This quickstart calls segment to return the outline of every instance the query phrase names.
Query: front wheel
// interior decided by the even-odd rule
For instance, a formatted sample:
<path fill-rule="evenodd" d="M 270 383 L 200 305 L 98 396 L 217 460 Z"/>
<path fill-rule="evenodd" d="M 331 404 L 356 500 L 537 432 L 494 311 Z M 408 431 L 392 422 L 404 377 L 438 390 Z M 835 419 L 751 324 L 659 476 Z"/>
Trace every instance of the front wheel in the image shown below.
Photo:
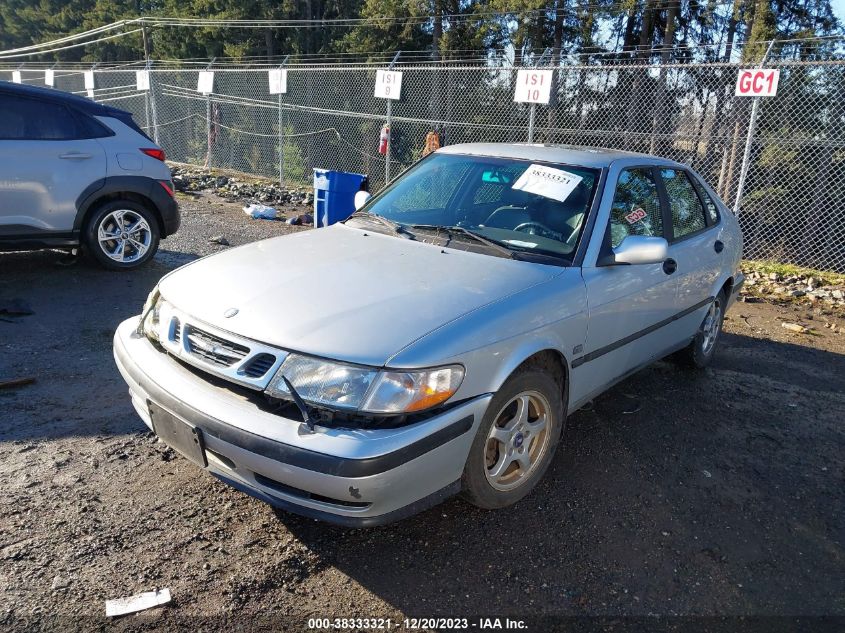
<path fill-rule="evenodd" d="M 703 368 L 708 366 L 712 361 L 722 330 L 726 303 L 724 292 L 719 292 L 712 302 L 691 343 L 676 355 L 677 360 L 684 365 L 695 368 Z"/>
<path fill-rule="evenodd" d="M 85 242 L 88 252 L 103 266 L 112 270 L 128 270 L 139 266 L 150 260 L 157 250 L 160 237 L 159 225 L 154 215 L 144 206 L 136 202 L 128 200 L 120 200 L 107 203 L 95 211 L 87 223 L 85 231 Z"/>
<path fill-rule="evenodd" d="M 501 508 L 517 502 L 529 493 L 543 476 L 551 461 L 562 431 L 564 420 L 561 385 L 549 373 L 532 369 L 511 376 L 494 396 L 485 414 L 472 445 L 462 478 L 463 495 L 474 505 L 487 509 Z"/>

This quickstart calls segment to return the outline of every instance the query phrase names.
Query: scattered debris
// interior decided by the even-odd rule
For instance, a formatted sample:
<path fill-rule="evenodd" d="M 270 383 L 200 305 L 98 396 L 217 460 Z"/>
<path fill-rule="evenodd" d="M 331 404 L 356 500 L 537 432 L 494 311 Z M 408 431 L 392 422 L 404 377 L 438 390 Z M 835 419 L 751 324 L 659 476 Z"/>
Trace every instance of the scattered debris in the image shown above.
<path fill-rule="evenodd" d="M 277 204 L 306 205 L 313 205 L 313 193 L 310 188 L 284 189 L 278 183 L 256 179 L 240 179 L 234 176 L 216 176 L 205 170 L 178 165 L 171 165 L 172 179 L 176 190 L 185 193 L 204 191 L 214 191 L 217 195 L 232 200 L 245 200 L 263 203 L 273 202 Z"/>
<path fill-rule="evenodd" d="M 292 225 L 309 225 L 313 224 L 313 216 L 310 214 L 303 214 L 298 216 L 292 217 L 287 220 L 287 224 Z"/>
<path fill-rule="evenodd" d="M 706 470 L 702 470 L 702 472 L 706 478 L 711 478 L 712 476 L 712 475 L 709 471 L 705 469 Z"/>
<path fill-rule="evenodd" d="M 172 600 L 169 588 L 162 589 L 149 592 L 145 592 L 128 597 L 110 600 L 105 600 L 106 617 L 113 617 L 127 614 L 147 609 L 168 603 Z"/>
<path fill-rule="evenodd" d="M 230 244 L 228 240 L 222 235 L 220 235 L 209 238 L 209 243 L 214 243 L 225 246 L 229 246 Z"/>
<path fill-rule="evenodd" d="M 0 389 L 15 388 L 32 384 L 36 382 L 36 377 L 23 377 L 25 378 L 11 379 L 13 380 L 0 381 Z"/>
<path fill-rule="evenodd" d="M 782 327 L 790 331 L 798 333 L 810 333 L 810 328 L 801 325 L 796 323 L 786 322 L 782 322 Z"/>
<path fill-rule="evenodd" d="M 274 208 L 269 206 L 258 204 L 250 204 L 250 205 L 243 207 L 243 212 L 255 219 L 263 219 L 274 220 L 278 219 L 278 211 Z"/>

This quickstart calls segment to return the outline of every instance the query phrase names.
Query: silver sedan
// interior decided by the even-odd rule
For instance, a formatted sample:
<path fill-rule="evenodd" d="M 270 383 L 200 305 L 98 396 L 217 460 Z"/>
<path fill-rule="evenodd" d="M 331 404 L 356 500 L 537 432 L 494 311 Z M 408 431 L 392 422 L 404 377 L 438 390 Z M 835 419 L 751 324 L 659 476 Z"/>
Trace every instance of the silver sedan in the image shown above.
<path fill-rule="evenodd" d="M 511 505 L 528 494 L 545 472 L 562 437 L 567 416 L 629 374 L 670 354 L 685 364 L 703 368 L 714 358 L 724 315 L 741 286 L 741 236 L 736 219 L 703 180 L 687 166 L 651 156 L 599 149 L 530 145 L 474 144 L 444 147 L 412 167 L 364 205 L 343 223 L 251 244 L 194 262 L 166 276 L 151 294 L 142 314 L 119 325 L 113 349 L 138 414 L 167 444 L 230 485 L 282 509 L 351 526 L 383 524 L 420 511 L 457 492 L 482 509 Z"/>

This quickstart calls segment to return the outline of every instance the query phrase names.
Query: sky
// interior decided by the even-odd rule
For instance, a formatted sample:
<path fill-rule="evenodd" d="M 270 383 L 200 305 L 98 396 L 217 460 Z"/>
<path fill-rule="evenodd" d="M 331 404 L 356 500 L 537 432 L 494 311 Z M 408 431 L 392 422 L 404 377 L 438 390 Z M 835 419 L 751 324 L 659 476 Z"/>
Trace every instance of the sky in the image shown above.
<path fill-rule="evenodd" d="M 836 16 L 843 22 L 845 22 L 845 0 L 831 0 L 831 5 Z"/>

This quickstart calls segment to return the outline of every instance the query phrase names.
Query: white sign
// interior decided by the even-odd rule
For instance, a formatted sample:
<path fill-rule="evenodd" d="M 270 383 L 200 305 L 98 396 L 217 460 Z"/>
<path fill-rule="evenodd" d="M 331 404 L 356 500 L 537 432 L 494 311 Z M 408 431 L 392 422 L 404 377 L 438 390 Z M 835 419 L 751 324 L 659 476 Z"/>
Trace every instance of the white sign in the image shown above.
<path fill-rule="evenodd" d="M 22 81 L 21 71 L 13 71 L 12 76 L 12 81 L 19 84 L 23 82 Z"/>
<path fill-rule="evenodd" d="M 94 90 L 92 89 L 87 89 L 87 94 L 88 98 L 93 99 L 94 99 Z"/>
<path fill-rule="evenodd" d="M 150 72 L 147 70 L 136 70 L 136 87 L 138 91 L 146 91 L 150 90 Z"/>
<path fill-rule="evenodd" d="M 514 96 L 514 102 L 520 102 L 548 104 L 550 100 L 550 94 L 553 76 L 553 70 L 520 69 L 517 74 L 517 78 Z"/>
<path fill-rule="evenodd" d="M 94 72 L 93 70 L 89 71 L 84 71 L 84 85 L 85 89 L 89 91 L 93 91 L 95 87 L 95 83 Z"/>
<path fill-rule="evenodd" d="M 400 100 L 402 80 L 402 72 L 396 71 L 377 70 L 374 96 L 379 98 Z"/>
<path fill-rule="evenodd" d="M 271 69 L 268 74 L 269 86 L 269 90 L 270 94 L 285 94 L 287 91 L 287 69 Z"/>
<path fill-rule="evenodd" d="M 45 69 L 45 85 L 53 87 L 55 85 L 54 70 L 52 69 Z"/>
<path fill-rule="evenodd" d="M 566 171 L 538 164 L 531 164 L 513 185 L 512 189 L 524 191 L 562 202 L 570 195 L 582 180 L 580 176 Z"/>
<path fill-rule="evenodd" d="M 779 70 L 773 69 L 741 69 L 738 74 L 735 90 L 735 96 L 770 97 L 776 96 L 779 79 Z"/>
<path fill-rule="evenodd" d="M 214 71 L 200 71 L 198 77 L 197 92 L 204 94 L 209 94 L 213 92 L 214 82 Z"/>

